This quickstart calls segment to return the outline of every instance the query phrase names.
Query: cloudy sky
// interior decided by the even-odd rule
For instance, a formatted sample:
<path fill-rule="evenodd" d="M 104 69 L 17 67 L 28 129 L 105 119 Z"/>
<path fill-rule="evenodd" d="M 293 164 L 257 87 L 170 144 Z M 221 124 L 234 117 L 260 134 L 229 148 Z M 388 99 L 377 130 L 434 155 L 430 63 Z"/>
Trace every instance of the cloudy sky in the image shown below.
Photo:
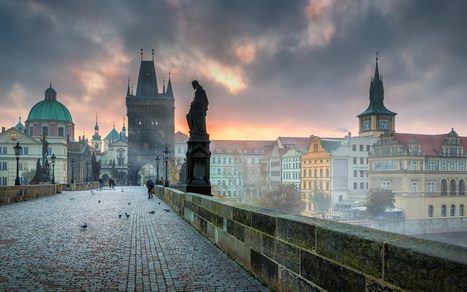
<path fill-rule="evenodd" d="M 191 80 L 198 79 L 207 91 L 210 102 L 208 117 L 208 130 L 214 139 L 273 139 L 278 136 L 343 136 L 347 130 L 358 133 L 356 116 L 367 107 L 369 83 L 374 70 L 375 52 L 380 51 L 380 69 L 384 78 L 386 107 L 398 113 L 395 129 L 400 132 L 439 133 L 448 132 L 453 126 L 460 134 L 467 135 L 467 56 L 466 19 L 467 1 L 407 0 L 330 0 L 274 1 L 270 0 L 216 1 L 171 0 L 147 1 L 38 1 L 0 0 L 0 125 L 9 127 L 16 123 L 19 115 L 26 119 L 29 109 L 42 98 L 50 80 L 58 92 L 58 99 L 70 109 L 79 135 L 85 131 L 89 137 L 93 130 L 95 115 L 98 110 L 102 132 L 109 132 L 114 120 L 119 128 L 125 113 L 124 99 L 128 76 L 135 80 L 139 68 L 140 48 L 145 49 L 145 58 L 149 60 L 152 47 L 156 52 L 156 68 L 160 87 L 170 68 L 176 101 L 176 130 L 186 130 L 185 115 L 192 97 Z"/>

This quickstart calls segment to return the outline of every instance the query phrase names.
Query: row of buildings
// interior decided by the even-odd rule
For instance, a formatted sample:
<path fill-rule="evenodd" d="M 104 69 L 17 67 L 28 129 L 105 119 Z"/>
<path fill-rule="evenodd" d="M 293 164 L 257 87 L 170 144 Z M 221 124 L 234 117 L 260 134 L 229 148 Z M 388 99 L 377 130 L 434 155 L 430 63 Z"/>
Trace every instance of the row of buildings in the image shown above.
<path fill-rule="evenodd" d="M 375 72 L 370 84 L 368 107 L 358 116 L 359 136 L 352 136 L 350 132 L 344 137 L 321 137 L 313 135 L 308 137 L 279 137 L 275 140 L 263 141 L 213 140 L 211 144 L 211 183 L 215 194 L 248 202 L 266 192 L 285 184 L 293 184 L 302 196 L 307 212 L 313 212 L 312 195 L 319 192 L 329 195 L 331 202 L 331 213 L 338 214 L 340 209 L 352 207 L 360 207 L 364 205 L 370 191 L 381 188 L 393 190 L 396 197 L 395 205 L 403 214 L 406 219 L 449 218 L 465 218 L 464 208 L 467 202 L 465 191 L 465 183 L 467 179 L 467 156 L 464 152 L 467 146 L 467 137 L 461 137 L 452 129 L 449 133 L 433 135 L 402 133 L 396 133 L 396 114 L 385 107 L 383 80 L 376 61 Z M 175 156 L 179 164 L 184 160 L 187 136 L 179 132 L 175 136 Z"/>

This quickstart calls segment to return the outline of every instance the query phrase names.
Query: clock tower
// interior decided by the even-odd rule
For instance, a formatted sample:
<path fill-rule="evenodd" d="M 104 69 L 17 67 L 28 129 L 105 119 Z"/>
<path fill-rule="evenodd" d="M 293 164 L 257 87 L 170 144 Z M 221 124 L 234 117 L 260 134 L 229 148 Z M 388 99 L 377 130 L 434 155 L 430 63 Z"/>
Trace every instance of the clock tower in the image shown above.
<path fill-rule="evenodd" d="M 366 110 L 358 116 L 359 120 L 359 136 L 371 136 L 378 137 L 383 134 L 394 133 L 395 131 L 395 117 L 397 113 L 391 111 L 384 106 L 384 93 L 383 80 L 379 73 L 378 62 L 378 55 L 377 53 L 375 71 L 374 76 L 371 80 L 369 94 L 370 104 Z"/>

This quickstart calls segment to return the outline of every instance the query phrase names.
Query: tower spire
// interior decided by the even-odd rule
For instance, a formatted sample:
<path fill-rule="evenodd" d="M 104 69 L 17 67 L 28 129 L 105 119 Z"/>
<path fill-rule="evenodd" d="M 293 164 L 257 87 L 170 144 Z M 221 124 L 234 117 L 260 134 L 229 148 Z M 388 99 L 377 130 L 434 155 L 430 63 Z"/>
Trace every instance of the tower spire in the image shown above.
<path fill-rule="evenodd" d="M 127 96 L 130 96 L 131 95 L 130 88 L 130 78 L 128 75 L 128 79 L 127 92 Z"/>
<path fill-rule="evenodd" d="M 166 95 L 172 98 L 174 98 L 173 90 L 171 80 L 171 71 L 169 67 L 168 79 L 168 83 L 167 86 Z"/>
<path fill-rule="evenodd" d="M 142 48 L 140 49 L 141 61 L 143 61 L 143 49 Z"/>
<path fill-rule="evenodd" d="M 152 49 L 152 60 L 154 63 L 154 49 Z"/>

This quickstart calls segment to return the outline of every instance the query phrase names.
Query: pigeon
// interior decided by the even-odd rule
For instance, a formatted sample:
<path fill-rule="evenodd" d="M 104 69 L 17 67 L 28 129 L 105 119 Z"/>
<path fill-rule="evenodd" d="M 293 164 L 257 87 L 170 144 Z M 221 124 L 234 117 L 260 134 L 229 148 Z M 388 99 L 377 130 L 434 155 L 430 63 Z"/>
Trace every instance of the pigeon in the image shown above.
<path fill-rule="evenodd" d="M 149 211 L 150 214 L 155 214 L 155 211 Z"/>
<path fill-rule="evenodd" d="M 117 216 L 120 218 L 123 216 L 120 214 Z"/>
<path fill-rule="evenodd" d="M 101 203 L 100 199 L 99 201 L 98 199 L 98 203 Z"/>
<path fill-rule="evenodd" d="M 128 201 L 128 205 L 131 205 L 130 201 L 129 203 Z"/>
<path fill-rule="evenodd" d="M 160 202 L 157 203 L 160 205 Z"/>
<path fill-rule="evenodd" d="M 163 209 L 164 211 L 169 212 L 171 211 L 168 209 Z"/>
<path fill-rule="evenodd" d="M 130 217 L 130 214 L 125 214 L 127 219 L 128 218 Z"/>
<path fill-rule="evenodd" d="M 85 229 L 89 226 L 85 223 L 81 225 L 80 228 Z"/>

